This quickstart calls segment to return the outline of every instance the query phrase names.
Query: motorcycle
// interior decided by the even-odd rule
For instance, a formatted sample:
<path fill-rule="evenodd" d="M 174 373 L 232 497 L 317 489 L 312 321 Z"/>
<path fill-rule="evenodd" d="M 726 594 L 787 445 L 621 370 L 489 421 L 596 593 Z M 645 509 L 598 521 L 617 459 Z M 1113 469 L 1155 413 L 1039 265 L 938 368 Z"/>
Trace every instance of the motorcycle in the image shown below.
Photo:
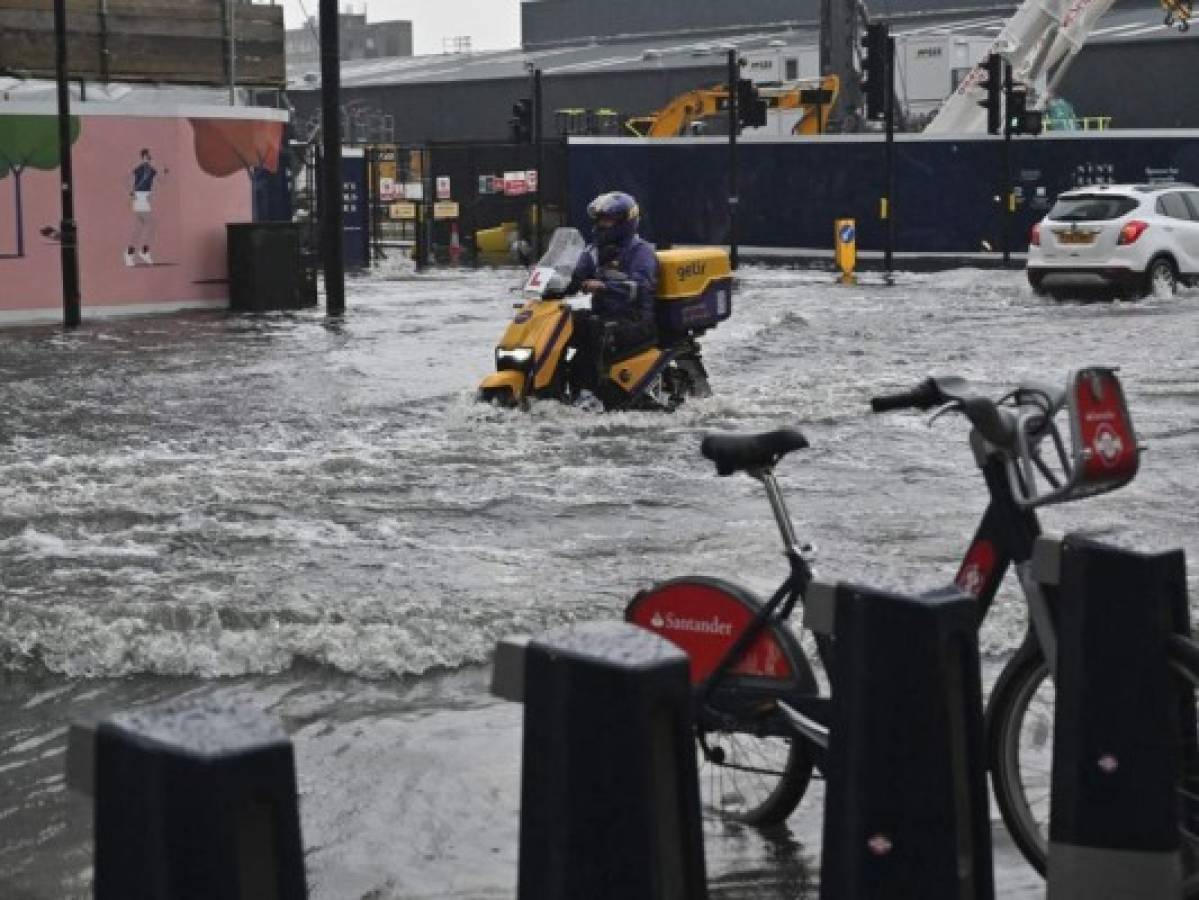
<path fill-rule="evenodd" d="M 657 251 L 660 269 L 655 311 L 658 336 L 655 342 L 604 355 L 601 364 L 602 376 L 596 394 L 604 410 L 674 410 L 688 397 L 706 397 L 711 392 L 697 337 L 731 316 L 732 273 L 727 253 L 719 248 L 682 248 Z M 573 404 L 579 398 L 579 387 L 571 375 L 571 362 L 575 355 L 573 310 L 566 298 L 572 276 L 586 242 L 575 228 L 558 228 L 553 234 L 546 252 L 530 272 L 523 288 L 524 299 L 515 305 L 516 312 L 495 350 L 496 372 L 486 377 L 479 386 L 478 399 L 507 407 L 526 407 L 530 398 L 551 399 Z"/>

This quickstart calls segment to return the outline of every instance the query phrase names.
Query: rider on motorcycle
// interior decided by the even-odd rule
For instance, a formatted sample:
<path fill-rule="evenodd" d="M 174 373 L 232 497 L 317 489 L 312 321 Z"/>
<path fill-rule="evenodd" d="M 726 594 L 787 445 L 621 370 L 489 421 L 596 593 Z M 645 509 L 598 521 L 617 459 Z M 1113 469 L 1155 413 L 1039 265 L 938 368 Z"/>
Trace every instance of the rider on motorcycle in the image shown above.
<path fill-rule="evenodd" d="M 652 245 L 637 235 L 640 215 L 636 200 L 627 193 L 611 192 L 599 195 L 588 206 L 588 213 L 593 221 L 593 243 L 584 250 L 574 271 L 568 293 L 581 292 L 591 294 L 591 310 L 574 310 L 575 357 L 571 364 L 572 378 L 580 388 L 594 391 L 602 379 L 606 362 L 622 352 L 654 342 L 658 336 L 653 309 L 658 279 L 658 261 Z"/>

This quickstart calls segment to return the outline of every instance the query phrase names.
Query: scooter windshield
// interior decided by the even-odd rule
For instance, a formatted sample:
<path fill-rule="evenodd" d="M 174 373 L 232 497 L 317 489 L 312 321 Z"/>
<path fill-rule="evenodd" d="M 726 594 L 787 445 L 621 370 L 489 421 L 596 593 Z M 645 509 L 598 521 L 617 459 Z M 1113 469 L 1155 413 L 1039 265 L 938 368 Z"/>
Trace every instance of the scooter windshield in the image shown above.
<path fill-rule="evenodd" d="M 582 253 L 586 246 L 586 242 L 578 230 L 573 228 L 558 228 L 553 232 L 546 251 L 532 271 L 525 287 L 525 291 L 542 296 L 564 293 L 568 285 Z"/>

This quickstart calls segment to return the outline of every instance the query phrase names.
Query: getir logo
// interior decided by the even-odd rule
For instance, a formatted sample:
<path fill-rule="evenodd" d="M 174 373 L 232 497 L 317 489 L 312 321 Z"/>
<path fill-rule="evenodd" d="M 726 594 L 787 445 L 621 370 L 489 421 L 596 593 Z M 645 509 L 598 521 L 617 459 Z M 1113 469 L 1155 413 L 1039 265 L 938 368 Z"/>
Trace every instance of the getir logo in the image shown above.
<path fill-rule="evenodd" d="M 731 636 L 733 628 L 731 623 L 721 621 L 717 616 L 707 619 L 682 618 L 668 612 L 664 615 L 660 612 L 655 612 L 651 620 L 652 628 L 670 631 L 680 631 L 726 636 Z"/>

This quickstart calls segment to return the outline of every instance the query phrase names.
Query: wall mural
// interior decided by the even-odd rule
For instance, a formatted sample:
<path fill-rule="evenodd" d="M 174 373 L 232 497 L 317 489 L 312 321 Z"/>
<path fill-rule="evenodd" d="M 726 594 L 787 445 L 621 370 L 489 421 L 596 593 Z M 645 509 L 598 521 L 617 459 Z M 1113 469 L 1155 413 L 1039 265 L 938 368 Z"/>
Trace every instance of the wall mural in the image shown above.
<path fill-rule="evenodd" d="M 22 179 L 27 169 L 54 171 L 59 168 L 59 146 L 57 117 L 34 115 L 0 116 L 0 180 L 10 179 L 12 184 L 12 200 L 15 217 L 14 243 L 8 247 L 0 245 L 0 258 L 25 256 L 25 229 Z M 71 117 L 70 133 L 72 144 L 78 139 L 80 132 L 80 119 Z"/>
<path fill-rule="evenodd" d="M 253 221 L 252 186 L 257 175 L 278 170 L 284 122 L 272 120 L 84 114 L 72 120 L 75 205 L 79 237 L 80 280 L 84 307 L 137 305 L 172 306 L 193 304 L 214 305 L 227 298 L 226 223 Z M 57 119 L 52 115 L 7 115 L 0 111 L 0 321 L 21 319 L 21 313 L 61 307 L 61 276 L 57 228 L 60 218 Z"/>

